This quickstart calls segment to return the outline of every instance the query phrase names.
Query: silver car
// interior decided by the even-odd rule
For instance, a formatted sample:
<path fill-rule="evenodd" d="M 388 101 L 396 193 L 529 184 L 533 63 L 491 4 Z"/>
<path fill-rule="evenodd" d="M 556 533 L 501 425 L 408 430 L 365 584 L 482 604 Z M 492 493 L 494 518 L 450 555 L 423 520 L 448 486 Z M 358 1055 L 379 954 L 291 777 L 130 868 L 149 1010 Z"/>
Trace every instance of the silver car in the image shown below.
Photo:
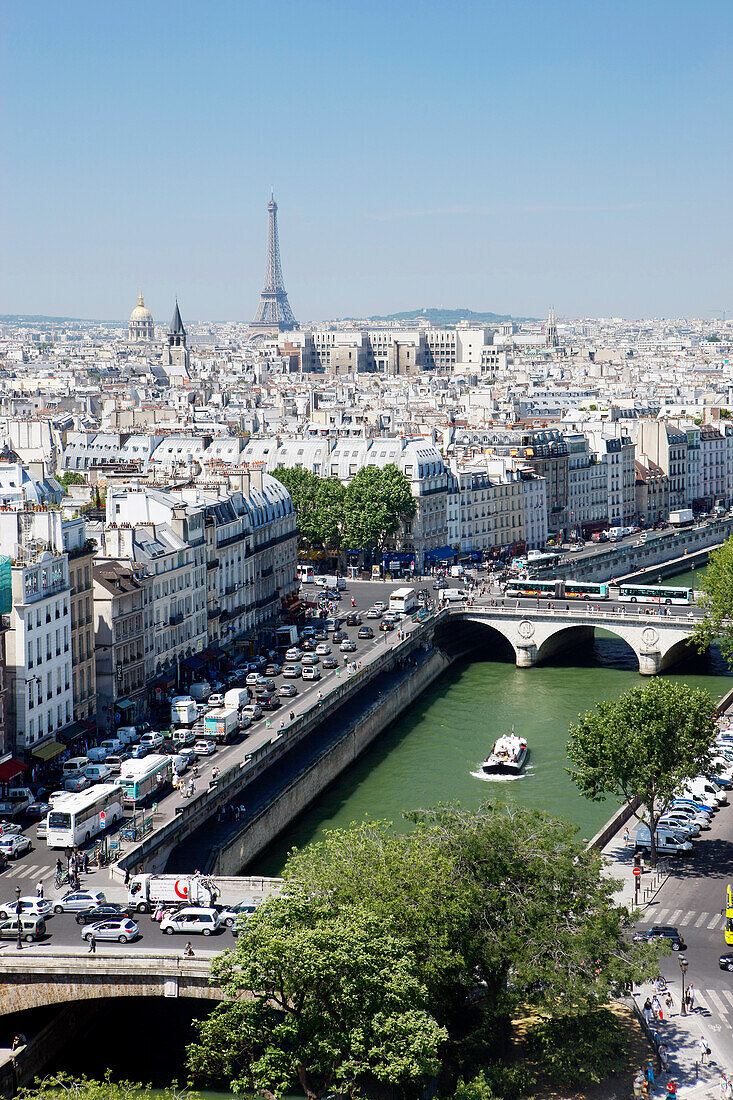
<path fill-rule="evenodd" d="M 125 944 L 139 937 L 139 927 L 137 923 L 129 918 L 121 919 L 111 919 L 84 926 L 81 933 L 83 939 L 89 941 L 93 936 L 96 940 L 117 942 Z"/>

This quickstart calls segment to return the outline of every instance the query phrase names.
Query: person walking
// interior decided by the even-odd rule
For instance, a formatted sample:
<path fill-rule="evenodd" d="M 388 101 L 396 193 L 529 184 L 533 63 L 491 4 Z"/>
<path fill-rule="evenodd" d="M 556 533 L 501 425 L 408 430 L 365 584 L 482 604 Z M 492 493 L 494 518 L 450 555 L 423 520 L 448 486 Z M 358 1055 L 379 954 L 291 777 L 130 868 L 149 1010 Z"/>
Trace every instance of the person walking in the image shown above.
<path fill-rule="evenodd" d="M 701 1036 L 699 1040 L 698 1046 L 700 1058 L 700 1063 L 703 1067 L 706 1063 L 706 1057 L 708 1057 L 710 1053 L 710 1048 L 704 1036 Z"/>
<path fill-rule="evenodd" d="M 653 1089 L 655 1078 L 653 1061 L 650 1059 L 647 1065 L 647 1069 L 646 1073 L 648 1086 L 650 1091 Z"/>
<path fill-rule="evenodd" d="M 96 954 L 96 939 L 93 933 L 89 937 L 89 953 L 93 953 Z"/>
<path fill-rule="evenodd" d="M 722 1074 L 719 1081 L 719 1100 L 727 1100 L 728 1090 L 728 1079 L 726 1074 Z"/>
<path fill-rule="evenodd" d="M 655 1021 L 660 1019 L 662 1012 L 661 1004 L 656 993 L 651 1002 L 652 1010 L 652 1014 Z"/>
<path fill-rule="evenodd" d="M 628 827 L 625 827 L 623 835 L 624 844 L 627 848 L 630 844 L 630 835 Z"/>
<path fill-rule="evenodd" d="M 726 1100 L 733 1100 L 733 1078 L 728 1078 L 727 1081 L 726 1096 Z"/>
<path fill-rule="evenodd" d="M 652 1003 L 649 997 L 647 997 L 644 1003 L 643 1008 L 643 1012 L 646 1024 L 651 1026 L 652 1020 Z"/>
<path fill-rule="evenodd" d="M 669 1016 L 671 1014 L 673 1006 L 673 998 L 671 992 L 668 990 L 666 994 L 665 1001 L 665 1005 Z"/>
<path fill-rule="evenodd" d="M 658 1052 L 661 1070 L 665 1075 L 668 1071 L 669 1059 L 669 1053 L 666 1045 L 663 1041 L 659 1047 Z"/>
<path fill-rule="evenodd" d="M 687 1001 L 690 1012 L 694 1011 L 695 1005 L 695 992 L 694 985 L 691 983 L 687 988 Z"/>
<path fill-rule="evenodd" d="M 36 895 L 38 899 L 43 899 L 44 895 L 44 889 L 43 880 L 39 878 L 36 888 Z"/>

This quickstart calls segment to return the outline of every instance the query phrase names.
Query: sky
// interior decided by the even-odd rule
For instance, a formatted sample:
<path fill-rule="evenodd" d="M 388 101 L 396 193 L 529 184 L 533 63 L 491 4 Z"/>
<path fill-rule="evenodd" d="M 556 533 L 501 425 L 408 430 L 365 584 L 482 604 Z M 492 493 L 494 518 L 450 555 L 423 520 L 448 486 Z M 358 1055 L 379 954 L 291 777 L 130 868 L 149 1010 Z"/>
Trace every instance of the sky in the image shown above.
<path fill-rule="evenodd" d="M 86 0 L 4 0 L 0 29 L 0 312 L 119 318 L 128 316 L 141 286 L 155 318 L 167 319 L 178 294 L 184 319 L 252 320 L 265 270 L 267 204 L 272 186 L 277 200 L 283 272 L 292 308 L 299 321 L 376 314 L 434 306 L 543 317 L 551 304 L 559 316 L 700 317 L 733 312 L 733 64 L 728 5 L 721 0 L 608 0 L 603 4 L 579 0 L 259 0 L 128 0 L 108 3 Z"/>

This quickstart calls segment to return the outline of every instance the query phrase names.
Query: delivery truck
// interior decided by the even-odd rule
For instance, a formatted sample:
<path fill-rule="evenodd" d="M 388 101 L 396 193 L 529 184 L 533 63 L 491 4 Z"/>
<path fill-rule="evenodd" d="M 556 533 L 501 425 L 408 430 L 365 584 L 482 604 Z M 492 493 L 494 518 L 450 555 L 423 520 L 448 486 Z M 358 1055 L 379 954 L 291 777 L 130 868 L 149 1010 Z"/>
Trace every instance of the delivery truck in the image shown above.
<path fill-rule="evenodd" d="M 172 699 L 171 704 L 171 724 L 178 726 L 189 726 L 193 724 L 199 716 L 199 710 L 197 702 L 190 696 L 177 696 Z"/>
<path fill-rule="evenodd" d="M 247 688 L 231 688 L 224 695 L 224 700 L 223 705 L 227 708 L 235 708 L 240 711 L 249 701 L 249 692 Z"/>
<path fill-rule="evenodd" d="M 128 903 L 141 913 L 149 912 L 159 904 L 212 906 L 221 893 L 211 878 L 201 875 L 184 875 L 180 876 L 144 873 L 131 877 L 128 886 Z"/>
<path fill-rule="evenodd" d="M 669 522 L 672 527 L 682 527 L 691 525 L 694 521 L 694 515 L 692 509 L 688 508 L 671 510 L 669 514 Z"/>
<path fill-rule="evenodd" d="M 236 736 L 240 727 L 240 719 L 239 710 L 235 707 L 224 707 L 213 709 L 204 716 L 204 738 L 214 739 L 219 743 L 230 743 Z"/>
<path fill-rule="evenodd" d="M 655 833 L 656 852 L 660 854 L 683 854 L 691 852 L 692 848 L 691 842 L 683 836 L 681 832 L 670 828 L 659 827 Z M 649 826 L 641 823 L 636 830 L 635 843 L 637 849 L 650 850 L 651 846 L 651 839 Z"/>

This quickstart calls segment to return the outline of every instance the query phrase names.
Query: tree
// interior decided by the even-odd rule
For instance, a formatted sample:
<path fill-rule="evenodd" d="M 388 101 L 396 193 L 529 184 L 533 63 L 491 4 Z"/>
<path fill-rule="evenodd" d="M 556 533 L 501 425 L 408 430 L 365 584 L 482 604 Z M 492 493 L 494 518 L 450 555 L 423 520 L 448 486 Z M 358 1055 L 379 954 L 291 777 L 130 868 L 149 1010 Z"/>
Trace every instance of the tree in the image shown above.
<path fill-rule="evenodd" d="M 72 470 L 66 470 L 59 479 L 60 482 L 67 491 L 70 485 L 85 485 L 86 481 L 82 474 Z"/>
<path fill-rule="evenodd" d="M 568 753 L 572 766 L 568 771 L 584 797 L 601 802 L 609 795 L 640 801 L 646 809 L 651 837 L 651 864 L 656 865 L 655 831 L 660 817 L 681 785 L 710 765 L 716 735 L 714 701 L 708 692 L 658 677 L 645 686 L 632 689 L 616 701 L 599 701 L 594 710 L 582 715 L 570 730 Z"/>
<path fill-rule="evenodd" d="M 348 549 L 382 549 L 386 540 L 397 532 L 401 524 L 414 518 L 416 511 L 416 501 L 412 495 L 410 481 L 391 463 L 382 468 L 368 466 L 362 467 L 346 488 L 344 503 L 344 543 Z"/>
<path fill-rule="evenodd" d="M 285 897 L 269 900 L 241 925 L 236 948 L 215 958 L 211 975 L 220 981 L 229 999 L 198 1025 L 199 1041 L 189 1048 L 189 1065 L 196 1076 L 226 1074 L 236 1091 L 259 1092 L 271 1100 L 300 1086 L 309 1100 L 319 1100 L 327 1091 L 357 1096 L 369 1079 L 395 1087 L 417 1085 L 440 1067 L 438 1053 L 446 1034 L 425 1009 L 426 990 L 419 978 L 416 961 L 407 942 L 392 925 L 354 906 L 342 912 L 316 899 Z"/>
<path fill-rule="evenodd" d="M 315 542 L 321 542 L 321 535 L 318 524 L 317 496 L 320 488 L 321 480 L 314 472 L 298 467 L 278 468 L 274 475 L 289 492 L 297 517 L 297 525 L 302 539 L 308 548 Z"/>
<path fill-rule="evenodd" d="M 340 552 L 344 518 L 344 509 L 345 487 L 337 478 L 325 478 L 319 480 L 315 495 L 315 515 L 313 521 L 319 532 L 319 537 L 324 546 L 332 547 Z"/>
<path fill-rule="evenodd" d="M 93 1080 L 83 1076 L 75 1077 L 66 1073 L 59 1073 L 45 1078 L 29 1087 L 21 1089 L 18 1094 L 21 1100 L 199 1100 L 198 1094 L 189 1090 L 181 1090 L 175 1085 L 170 1088 L 153 1090 L 150 1085 L 144 1086 L 140 1082 L 122 1081 L 112 1081 L 109 1072 L 102 1081 Z"/>
<path fill-rule="evenodd" d="M 701 593 L 698 602 L 705 612 L 705 616 L 695 629 L 693 640 L 701 652 L 705 652 L 712 642 L 717 641 L 722 654 L 729 665 L 733 665 L 733 536 L 710 554 L 708 567 L 699 582 Z"/>

